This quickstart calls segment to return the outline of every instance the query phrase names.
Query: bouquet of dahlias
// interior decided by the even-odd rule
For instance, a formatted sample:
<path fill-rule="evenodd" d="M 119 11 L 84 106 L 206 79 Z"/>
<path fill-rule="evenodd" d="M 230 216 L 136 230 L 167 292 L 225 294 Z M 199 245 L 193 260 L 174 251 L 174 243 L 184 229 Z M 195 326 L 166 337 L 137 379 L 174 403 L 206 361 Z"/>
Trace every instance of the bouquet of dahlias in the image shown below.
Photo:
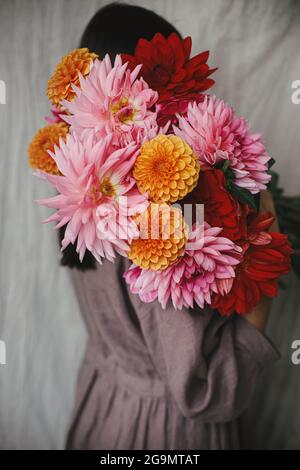
<path fill-rule="evenodd" d="M 191 38 L 180 39 L 174 32 L 167 39 L 157 33 L 150 42 L 140 38 L 133 56 L 118 55 L 113 64 L 108 55 L 101 59 L 87 49 L 77 49 L 64 57 L 48 82 L 48 96 L 53 105 L 52 116 L 30 143 L 29 160 L 36 173 L 56 188 L 58 195 L 38 202 L 57 210 L 46 221 L 56 221 L 56 228 L 66 227 L 61 250 L 74 243 L 81 260 L 88 249 L 101 264 L 103 258 L 113 261 L 117 253 L 130 259 L 132 264 L 124 276 L 131 290 L 145 302 L 159 301 L 163 309 L 170 300 L 175 309 L 210 306 L 225 315 L 250 313 L 263 295 L 274 297 L 277 293 L 278 276 L 289 272 L 291 248 L 286 235 L 268 231 L 275 217 L 269 213 L 257 213 L 254 196 L 267 187 L 271 177 L 269 172 L 270 160 L 259 134 L 251 134 L 245 118 L 236 115 L 233 109 L 223 101 L 206 93 L 214 82 L 209 76 L 215 71 L 207 65 L 209 53 L 204 52 L 190 59 Z"/>

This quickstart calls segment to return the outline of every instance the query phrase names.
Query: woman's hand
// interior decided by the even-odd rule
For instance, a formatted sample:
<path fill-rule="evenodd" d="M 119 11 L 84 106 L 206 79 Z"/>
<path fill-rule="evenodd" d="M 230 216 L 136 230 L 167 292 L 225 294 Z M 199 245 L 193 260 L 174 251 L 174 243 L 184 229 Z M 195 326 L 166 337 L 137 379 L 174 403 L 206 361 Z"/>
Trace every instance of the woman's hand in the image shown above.
<path fill-rule="evenodd" d="M 269 314 L 271 309 L 272 301 L 270 298 L 264 296 L 250 314 L 244 316 L 248 321 L 250 323 L 261 332 L 263 333 L 266 327 Z M 272 213 L 276 216 L 276 214 L 272 196 L 270 192 L 266 190 L 261 192 L 260 207 L 260 212 L 268 211 Z M 270 231 L 277 232 L 279 231 L 279 228 L 277 218 L 275 220 L 270 228 Z"/>

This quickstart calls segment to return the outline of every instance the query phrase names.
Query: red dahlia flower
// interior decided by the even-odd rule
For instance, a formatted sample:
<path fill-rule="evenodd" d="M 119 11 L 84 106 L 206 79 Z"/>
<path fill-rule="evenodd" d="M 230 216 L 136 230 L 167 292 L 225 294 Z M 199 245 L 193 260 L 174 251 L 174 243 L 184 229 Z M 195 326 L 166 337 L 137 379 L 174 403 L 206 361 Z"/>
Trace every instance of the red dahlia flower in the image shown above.
<path fill-rule="evenodd" d="M 197 93 L 182 97 L 176 98 L 171 98 L 167 100 L 157 104 L 156 108 L 157 116 L 157 122 L 159 126 L 163 127 L 169 122 L 173 125 L 178 126 L 179 122 L 178 115 L 185 117 L 186 115 L 189 103 L 194 102 L 198 103 L 202 101 L 205 95 Z M 173 133 L 172 125 L 169 128 L 169 132 Z"/>
<path fill-rule="evenodd" d="M 129 66 L 132 70 L 139 64 L 143 65 L 140 74 L 152 89 L 159 92 L 159 102 L 176 97 L 184 97 L 193 93 L 202 92 L 208 89 L 214 84 L 214 80 L 207 77 L 217 69 L 210 69 L 207 63 L 209 51 L 203 52 L 190 59 L 190 55 L 192 42 L 190 36 L 182 40 L 175 32 L 166 38 L 161 34 L 157 32 L 151 41 L 140 39 L 137 44 L 134 55 L 121 54 L 123 62 L 128 62 Z"/>
<path fill-rule="evenodd" d="M 243 248 L 243 261 L 236 267 L 236 276 L 233 282 L 231 291 L 225 296 L 215 295 L 212 300 L 212 307 L 217 309 L 222 316 L 229 316 L 234 312 L 241 315 L 250 313 L 263 295 L 273 297 L 277 295 L 278 288 L 277 281 L 280 276 L 289 272 L 290 268 L 290 255 L 293 251 L 288 240 L 286 235 L 275 232 L 266 232 L 274 220 L 274 216 L 270 213 L 261 213 L 253 219 L 248 228 L 249 234 L 246 240 L 238 244 Z"/>
<path fill-rule="evenodd" d="M 248 206 L 240 204 L 237 200 L 233 198 L 226 188 L 226 183 L 224 174 L 222 170 L 215 169 L 204 171 L 200 170 L 200 174 L 196 188 L 186 197 L 181 202 L 185 204 L 204 204 L 204 218 L 207 223 L 214 227 L 223 227 L 221 235 L 233 241 L 244 239 L 247 235 L 247 218 L 249 211 Z M 196 213 L 192 214 L 194 218 Z"/>

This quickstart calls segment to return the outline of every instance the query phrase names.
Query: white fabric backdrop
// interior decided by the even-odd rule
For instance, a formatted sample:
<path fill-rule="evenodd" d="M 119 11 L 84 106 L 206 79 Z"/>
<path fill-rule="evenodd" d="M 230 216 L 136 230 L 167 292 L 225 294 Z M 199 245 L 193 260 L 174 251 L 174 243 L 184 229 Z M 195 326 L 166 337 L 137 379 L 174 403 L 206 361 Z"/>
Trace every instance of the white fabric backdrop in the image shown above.
<path fill-rule="evenodd" d="M 1 223 L 0 236 L 1 259 L 0 266 L 0 338 L 7 343 L 7 365 L 0 367 L 0 448 L 62 448 L 69 414 L 72 406 L 77 369 L 84 347 L 85 333 L 67 271 L 59 267 L 56 237 L 49 227 L 39 223 L 49 212 L 33 204 L 32 200 L 50 193 L 43 183 L 32 177 L 27 165 L 26 149 L 28 142 L 37 129 L 43 125 L 43 117 L 48 111 L 48 104 L 44 93 L 47 80 L 55 65 L 63 54 L 77 46 L 83 28 L 97 9 L 107 2 L 92 0 L 0 0 L 0 78 L 7 83 L 7 105 L 0 105 L 0 198 Z M 210 65 L 217 66 L 215 93 L 231 103 L 238 112 L 248 117 L 254 130 L 262 132 L 269 151 L 277 161 L 276 168 L 281 174 L 281 182 L 290 194 L 300 192 L 299 137 L 299 123 L 300 107 L 291 103 L 291 82 L 300 78 L 300 2 L 289 0 L 150 0 L 130 3 L 146 6 L 165 16 L 184 34 L 192 34 L 195 52 L 211 49 Z M 300 411 L 299 400 L 300 368 L 291 364 L 290 357 L 292 340 L 300 338 L 299 282 L 291 275 L 287 288 L 274 303 L 269 333 L 281 350 L 283 357 L 281 361 L 261 377 L 253 404 L 244 422 L 247 447 L 300 448 Z"/>

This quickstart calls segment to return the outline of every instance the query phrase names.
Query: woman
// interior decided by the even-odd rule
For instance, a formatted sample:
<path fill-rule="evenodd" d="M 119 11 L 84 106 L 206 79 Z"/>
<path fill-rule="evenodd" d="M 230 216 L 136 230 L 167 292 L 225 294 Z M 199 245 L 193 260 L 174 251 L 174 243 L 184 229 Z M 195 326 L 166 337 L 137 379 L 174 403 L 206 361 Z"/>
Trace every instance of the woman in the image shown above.
<path fill-rule="evenodd" d="M 78 268 L 70 272 L 89 334 L 88 344 L 79 375 L 76 404 L 66 444 L 67 449 L 235 449 L 240 446 L 236 420 L 246 408 L 253 391 L 258 374 L 265 365 L 277 358 L 277 353 L 263 334 L 270 306 L 265 300 L 247 317 L 223 318 L 209 309 L 175 311 L 170 305 L 164 310 L 156 303 L 146 304 L 130 294 L 122 275 L 128 267 L 128 260 L 119 256 L 114 264 L 107 261 L 97 266 L 89 253 L 81 266 L 73 246 L 65 249 L 62 264 Z M 167 36 L 176 29 L 154 13 L 142 8 L 124 5 L 112 4 L 100 10 L 91 21 L 84 32 L 81 45 L 102 56 L 107 52 L 113 57 L 120 52 L 132 54 L 139 37 L 151 39 L 157 31 Z M 262 201 L 269 209 L 272 203 L 265 193 Z"/>

